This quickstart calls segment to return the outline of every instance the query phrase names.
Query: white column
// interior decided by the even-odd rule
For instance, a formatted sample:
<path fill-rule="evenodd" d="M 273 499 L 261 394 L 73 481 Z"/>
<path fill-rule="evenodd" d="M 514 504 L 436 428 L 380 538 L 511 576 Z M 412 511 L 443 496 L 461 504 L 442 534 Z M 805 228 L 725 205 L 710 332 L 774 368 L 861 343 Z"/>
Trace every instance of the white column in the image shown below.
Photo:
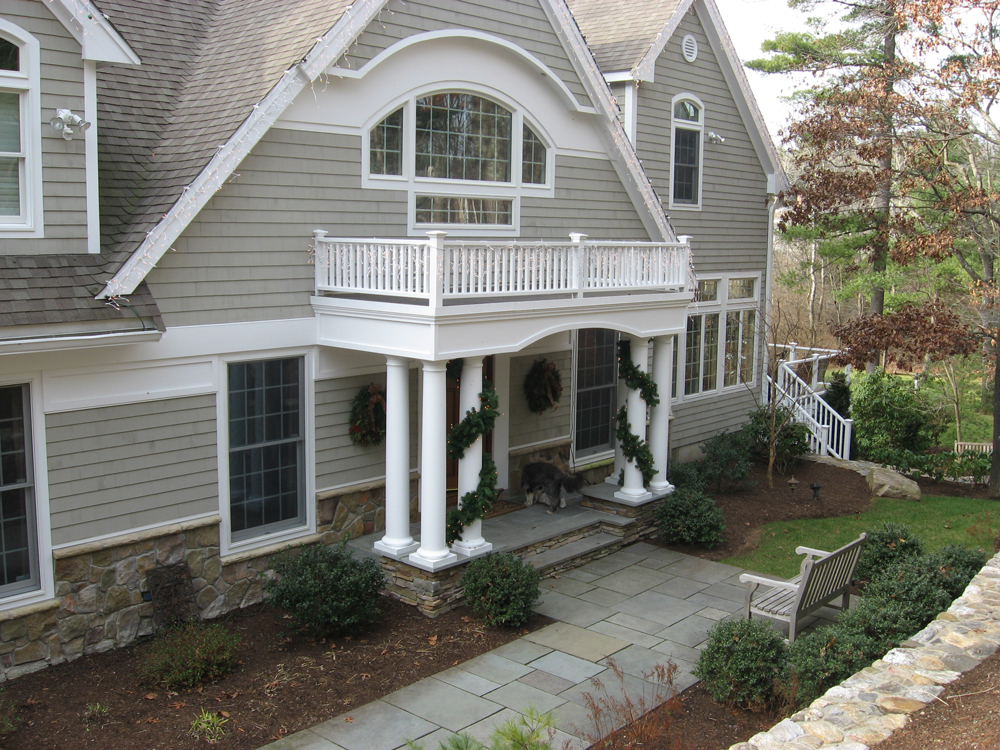
<path fill-rule="evenodd" d="M 465 357 L 460 382 L 460 413 L 462 417 L 471 409 L 478 409 L 481 404 L 479 395 L 483 387 L 483 357 Z M 479 483 L 479 476 L 483 463 L 483 437 L 479 436 L 473 444 L 465 452 L 458 465 L 458 495 L 460 503 L 465 494 L 476 490 Z M 460 540 L 452 544 L 452 550 L 459 555 L 468 556 L 483 554 L 491 550 L 493 546 L 482 537 L 482 520 L 477 520 L 465 527 Z"/>
<path fill-rule="evenodd" d="M 414 551 L 419 547 L 410 534 L 410 449 L 409 426 L 409 360 L 400 357 L 386 356 L 386 426 L 385 449 L 386 475 L 385 504 L 386 532 L 382 539 L 373 544 L 375 550 L 390 557 L 397 559 Z"/>
<path fill-rule="evenodd" d="M 457 560 L 457 556 L 449 550 L 446 544 L 446 478 L 447 474 L 446 449 L 447 416 L 446 411 L 446 361 L 423 361 L 423 390 L 421 424 L 420 529 L 421 531 L 420 548 L 406 559 L 416 567 L 433 571 Z"/>
<path fill-rule="evenodd" d="M 626 460 L 624 471 L 624 481 L 622 489 L 615 493 L 614 498 L 630 503 L 634 503 L 647 500 L 653 496 L 644 487 L 642 474 L 636 462 L 631 460 Z M 629 388 L 627 394 L 627 409 L 628 421 L 631 425 L 631 431 L 644 441 L 646 437 L 646 405 L 639 390 Z M 629 336 L 632 363 L 643 372 L 647 369 L 648 355 L 648 339 Z"/>
<path fill-rule="evenodd" d="M 658 336 L 653 339 L 653 365 L 652 376 L 658 390 L 660 404 L 651 409 L 649 442 L 654 461 L 654 468 L 658 471 L 649 485 L 650 490 L 657 493 L 672 492 L 674 488 L 668 479 L 670 400 L 673 358 L 673 336 Z"/>
<path fill-rule="evenodd" d="M 605 482 L 613 485 L 618 486 L 619 478 L 627 463 L 623 454 L 620 442 L 615 435 L 614 440 L 615 453 L 614 462 L 614 467 L 611 475 L 606 478 Z M 616 400 L 612 416 L 612 433 L 616 432 L 617 424 L 615 418 L 622 405 L 626 405 L 626 399 L 628 390 L 622 379 L 617 380 Z M 616 355 L 616 379 L 617 377 L 617 353 Z"/>

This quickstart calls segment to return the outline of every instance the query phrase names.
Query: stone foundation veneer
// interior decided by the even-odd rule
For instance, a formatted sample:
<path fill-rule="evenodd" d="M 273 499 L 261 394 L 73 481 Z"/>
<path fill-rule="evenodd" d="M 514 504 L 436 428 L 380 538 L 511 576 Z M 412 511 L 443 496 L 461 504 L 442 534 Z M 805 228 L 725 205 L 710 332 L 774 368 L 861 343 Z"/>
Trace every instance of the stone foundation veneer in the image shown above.
<path fill-rule="evenodd" d="M 192 580 L 195 602 L 201 619 L 211 619 L 232 610 L 258 603 L 263 600 L 263 578 L 275 555 L 290 548 L 319 543 L 328 544 L 384 529 L 384 482 L 377 481 L 317 495 L 317 533 L 275 544 L 220 557 L 218 514 L 60 549 L 54 551 L 55 597 L 47 601 L 0 612 L 0 682 L 90 653 L 102 652 L 125 645 L 154 631 L 154 601 L 144 601 L 143 594 L 149 590 L 145 576 L 150 569 L 185 562 Z M 411 483 L 412 508 L 415 513 L 415 484 Z"/>
<path fill-rule="evenodd" d="M 969 585 L 963 595 L 920 632 L 876 662 L 825 693 L 807 708 L 784 720 L 768 731 L 756 735 L 747 742 L 732 745 L 730 750 L 866 750 L 887 738 L 908 723 L 909 715 L 935 700 L 948 684 L 976 666 L 1000 646 L 1000 557 L 999 553 L 991 559 Z"/>

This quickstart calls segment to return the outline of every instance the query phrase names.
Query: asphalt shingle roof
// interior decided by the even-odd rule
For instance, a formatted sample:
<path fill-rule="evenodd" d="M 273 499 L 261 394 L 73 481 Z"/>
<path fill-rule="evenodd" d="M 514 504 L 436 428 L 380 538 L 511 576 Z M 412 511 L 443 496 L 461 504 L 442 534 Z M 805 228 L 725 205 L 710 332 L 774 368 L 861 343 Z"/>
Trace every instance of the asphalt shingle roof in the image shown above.
<path fill-rule="evenodd" d="M 640 62 L 660 32 L 668 24 L 682 0 L 566 0 L 601 70 L 606 73 L 628 71 Z"/>

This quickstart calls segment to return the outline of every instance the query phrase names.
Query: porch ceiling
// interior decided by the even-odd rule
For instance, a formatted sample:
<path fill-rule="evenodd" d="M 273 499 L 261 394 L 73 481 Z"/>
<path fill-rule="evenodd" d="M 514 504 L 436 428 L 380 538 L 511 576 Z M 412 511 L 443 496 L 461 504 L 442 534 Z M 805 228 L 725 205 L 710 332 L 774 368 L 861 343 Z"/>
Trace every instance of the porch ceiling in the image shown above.
<path fill-rule="evenodd" d="M 586 328 L 607 328 L 638 336 L 680 335 L 685 329 L 687 308 L 693 297 L 690 291 L 555 298 L 493 302 L 486 301 L 437 307 L 403 303 L 332 297 L 313 297 L 311 301 L 317 318 L 318 343 L 322 345 L 430 361 L 438 361 L 467 356 L 517 352 L 537 340 L 562 331 Z"/>

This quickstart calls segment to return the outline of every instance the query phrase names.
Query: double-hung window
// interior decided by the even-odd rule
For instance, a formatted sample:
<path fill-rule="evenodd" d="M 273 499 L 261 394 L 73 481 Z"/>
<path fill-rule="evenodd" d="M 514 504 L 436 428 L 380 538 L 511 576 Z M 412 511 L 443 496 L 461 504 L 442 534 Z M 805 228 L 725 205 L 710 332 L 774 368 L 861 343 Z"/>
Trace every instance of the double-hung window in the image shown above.
<path fill-rule="evenodd" d="M 259 361 L 228 363 L 229 488 L 231 539 L 238 541 L 304 525 L 306 521 L 305 502 L 305 468 L 303 376 L 304 364 L 300 357 Z"/>
<path fill-rule="evenodd" d="M 383 117 L 369 129 L 366 187 L 400 189 L 400 182 L 407 183 L 411 209 L 410 229 L 416 234 L 436 227 L 473 235 L 479 231 L 517 233 L 520 195 L 525 191 L 551 191 L 551 157 L 545 139 L 523 114 L 486 97 L 466 92 L 442 92 L 416 96 Z"/>
<path fill-rule="evenodd" d="M 34 37 L 0 18 L 0 238 L 41 236 L 41 202 L 40 111 L 38 105 L 38 44 Z"/>
<path fill-rule="evenodd" d="M 704 108 L 699 100 L 691 95 L 683 94 L 673 98 L 671 134 L 672 152 L 670 204 L 672 208 L 700 208 L 702 192 L 702 171 L 704 116 Z"/>
<path fill-rule="evenodd" d="M 33 466 L 31 448 L 29 390 L 27 385 L 0 386 L 0 597 L 38 588 L 39 582 L 36 539 Z"/>
<path fill-rule="evenodd" d="M 618 335 L 616 331 L 603 329 L 583 329 L 578 332 L 577 341 L 576 389 L 574 447 L 577 458 L 604 452 L 614 447 L 614 418 L 617 406 L 617 349 Z"/>

